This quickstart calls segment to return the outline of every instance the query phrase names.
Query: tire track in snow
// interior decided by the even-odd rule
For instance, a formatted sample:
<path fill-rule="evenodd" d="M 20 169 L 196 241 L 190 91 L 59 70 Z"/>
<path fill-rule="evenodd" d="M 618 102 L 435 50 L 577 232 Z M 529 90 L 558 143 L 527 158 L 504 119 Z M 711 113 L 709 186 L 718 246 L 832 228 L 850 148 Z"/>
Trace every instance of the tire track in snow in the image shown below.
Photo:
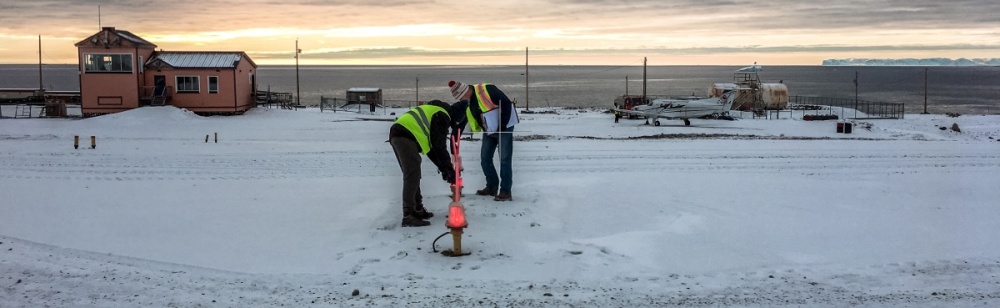
<path fill-rule="evenodd" d="M 112 155 L 87 156 L 75 155 L 32 155 L 0 154 L 0 169 L 5 170 L 0 179 L 31 180 L 152 181 L 305 179 L 342 177 L 398 176 L 398 166 L 390 151 L 373 153 L 357 152 L 313 153 L 294 152 L 253 155 L 218 155 L 204 156 L 150 155 L 146 156 Z M 599 154 L 589 151 L 570 151 L 557 154 L 534 152 L 518 153 L 514 156 L 517 173 L 587 173 L 712 172 L 768 172 L 772 173 L 795 172 L 809 175 L 836 173 L 872 174 L 887 173 L 931 172 L 998 172 L 1000 168 L 1000 155 L 989 153 L 973 153 L 958 155 L 947 155 L 914 153 L 902 155 L 897 152 L 884 154 L 854 154 L 849 152 L 827 153 L 806 152 L 802 154 L 775 153 L 755 154 L 735 154 L 725 153 L 698 155 L 646 151 L 622 152 Z M 477 167 L 466 171 L 471 175 L 481 174 Z M 425 160 L 425 168 L 432 170 L 434 165 Z M 479 158 L 471 155 L 465 160 L 473 162 Z"/>
<path fill-rule="evenodd" d="M 333 155 L 299 155 L 287 153 L 276 153 L 259 156 L 240 155 L 220 156 L 191 156 L 155 155 L 138 157 L 122 155 L 83 156 L 49 155 L 36 156 L 0 154 L 0 169 L 5 170 L 0 179 L 87 180 L 120 181 L 169 180 L 247 180 L 274 179 L 306 179 L 338 177 L 388 176 L 398 174 L 398 166 L 391 154 L 367 153 L 344 153 Z"/>
<path fill-rule="evenodd" d="M 607 172 L 803 172 L 811 174 L 816 173 L 858 173 L 858 174 L 932 170 L 943 172 L 962 171 L 996 172 L 1000 165 L 1000 155 L 982 154 L 957 155 L 887 154 L 883 155 L 831 154 L 818 154 L 812 153 L 800 155 L 777 154 L 769 155 L 742 155 L 724 154 L 696 156 L 692 155 L 679 155 L 671 153 L 634 153 L 594 155 L 585 153 L 580 155 L 540 155 L 532 157 L 519 157 L 516 168 L 520 172 L 542 172 L 546 173 Z M 600 161 L 615 162 L 611 164 L 594 163 Z"/>

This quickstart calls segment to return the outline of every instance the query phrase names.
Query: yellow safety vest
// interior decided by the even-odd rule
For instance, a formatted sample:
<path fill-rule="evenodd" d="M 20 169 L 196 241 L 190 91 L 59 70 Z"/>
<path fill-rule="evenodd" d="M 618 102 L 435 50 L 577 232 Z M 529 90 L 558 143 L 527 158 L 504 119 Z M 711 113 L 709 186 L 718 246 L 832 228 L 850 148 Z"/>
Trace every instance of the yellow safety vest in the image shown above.
<path fill-rule="evenodd" d="M 427 154 L 430 150 L 430 134 L 431 120 L 436 113 L 445 112 L 445 116 L 448 116 L 446 110 L 440 107 L 432 105 L 422 105 L 412 109 L 398 118 L 395 122 L 410 131 L 417 141 L 421 148 L 423 154 Z"/>
<path fill-rule="evenodd" d="M 475 120 L 472 113 L 471 112 L 471 108 L 466 108 L 467 115 L 467 119 L 473 119 L 468 121 L 467 121 L 469 125 L 472 132 L 479 132 L 483 130 L 478 124 L 478 121 Z"/>

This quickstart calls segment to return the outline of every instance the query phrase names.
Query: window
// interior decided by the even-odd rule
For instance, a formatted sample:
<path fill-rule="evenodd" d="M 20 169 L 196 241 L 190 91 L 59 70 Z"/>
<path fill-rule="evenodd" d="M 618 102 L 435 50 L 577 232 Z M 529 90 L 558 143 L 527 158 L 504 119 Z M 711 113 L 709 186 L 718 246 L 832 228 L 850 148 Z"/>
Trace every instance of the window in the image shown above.
<path fill-rule="evenodd" d="M 85 57 L 85 72 L 90 73 L 103 73 L 107 72 L 112 73 L 132 73 L 132 54 L 88 54 L 83 57 Z"/>
<path fill-rule="evenodd" d="M 200 81 L 198 76 L 176 76 L 176 89 L 177 93 L 200 93 Z"/>
<path fill-rule="evenodd" d="M 219 86 L 218 85 L 218 76 L 209 76 L 208 79 L 208 89 L 209 93 L 218 93 Z"/>

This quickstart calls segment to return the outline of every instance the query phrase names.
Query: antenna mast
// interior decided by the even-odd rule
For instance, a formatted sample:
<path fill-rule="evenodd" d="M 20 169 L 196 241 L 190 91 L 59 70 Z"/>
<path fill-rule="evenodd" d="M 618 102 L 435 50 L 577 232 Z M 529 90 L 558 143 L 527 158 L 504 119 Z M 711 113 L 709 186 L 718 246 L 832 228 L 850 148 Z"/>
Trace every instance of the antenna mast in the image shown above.
<path fill-rule="evenodd" d="M 104 29 L 102 28 L 101 17 L 101 8 L 99 4 L 98 9 L 98 10 L 99 28 L 98 30 Z"/>

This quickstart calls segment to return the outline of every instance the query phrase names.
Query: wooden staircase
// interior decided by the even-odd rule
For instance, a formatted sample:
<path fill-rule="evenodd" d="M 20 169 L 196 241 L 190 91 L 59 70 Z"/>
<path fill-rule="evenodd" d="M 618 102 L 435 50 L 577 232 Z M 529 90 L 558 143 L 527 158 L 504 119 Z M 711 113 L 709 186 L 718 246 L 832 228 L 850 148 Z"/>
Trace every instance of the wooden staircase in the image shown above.
<path fill-rule="evenodd" d="M 153 96 L 150 104 L 153 106 L 161 106 L 165 105 L 166 100 L 166 96 L 159 95 L 157 96 Z"/>

